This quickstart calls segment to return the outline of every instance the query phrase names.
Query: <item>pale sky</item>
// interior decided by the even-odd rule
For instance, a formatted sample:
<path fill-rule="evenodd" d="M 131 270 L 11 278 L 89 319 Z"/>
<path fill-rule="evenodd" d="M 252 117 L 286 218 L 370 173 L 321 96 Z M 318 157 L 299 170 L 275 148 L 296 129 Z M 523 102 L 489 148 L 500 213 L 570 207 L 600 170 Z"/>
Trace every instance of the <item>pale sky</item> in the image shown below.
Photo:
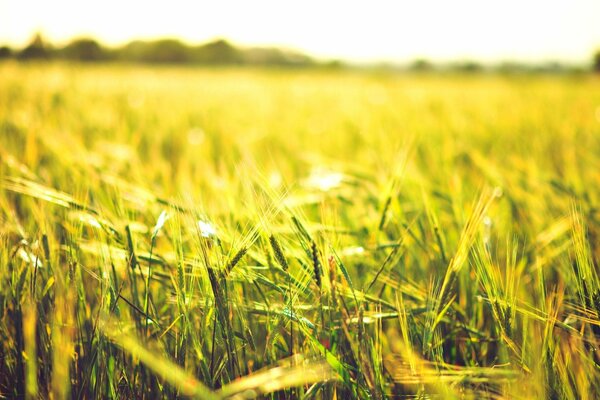
<path fill-rule="evenodd" d="M 347 1 L 307 0 L 293 2 L 281 0 L 236 1 L 226 0 L 208 2 L 172 0 L 168 1 L 109 0 L 99 1 L 77 0 L 0 0 L 0 42 L 21 47 L 39 30 L 53 43 L 64 43 L 73 37 L 91 36 L 108 45 L 121 44 L 133 39 L 176 37 L 193 44 L 220 37 L 242 45 L 277 45 L 304 51 L 317 57 L 338 58 L 355 61 L 407 61 L 420 57 L 438 60 L 475 59 L 485 61 L 515 60 L 532 61 L 557 60 L 584 62 L 590 60 L 594 49 L 600 48 L 600 0 L 509 0 L 497 1 L 475 0 Z"/>

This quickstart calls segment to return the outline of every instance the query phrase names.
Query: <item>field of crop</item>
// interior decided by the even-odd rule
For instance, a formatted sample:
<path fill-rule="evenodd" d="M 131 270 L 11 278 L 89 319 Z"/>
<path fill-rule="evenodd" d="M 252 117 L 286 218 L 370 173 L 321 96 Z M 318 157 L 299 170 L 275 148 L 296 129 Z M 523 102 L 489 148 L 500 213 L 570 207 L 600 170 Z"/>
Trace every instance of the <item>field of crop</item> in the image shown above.
<path fill-rule="evenodd" d="M 310 399 L 385 398 L 516 398 L 591 399 L 600 397 L 600 80 L 592 76 L 396 74 L 381 72 L 158 68 L 107 65 L 21 64 L 0 63 L 0 393 L 6 397 L 53 398 L 300 398 Z"/>

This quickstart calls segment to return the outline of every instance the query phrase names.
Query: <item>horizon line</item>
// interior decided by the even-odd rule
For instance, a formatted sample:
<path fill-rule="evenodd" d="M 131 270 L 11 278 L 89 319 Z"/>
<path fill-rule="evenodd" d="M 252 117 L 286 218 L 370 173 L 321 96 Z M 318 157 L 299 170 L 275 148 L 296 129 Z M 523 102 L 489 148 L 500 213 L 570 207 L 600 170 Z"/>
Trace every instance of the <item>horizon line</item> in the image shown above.
<path fill-rule="evenodd" d="M 93 40 L 106 49 L 118 49 L 135 42 L 155 42 L 167 40 L 174 40 L 191 47 L 204 45 L 221 41 L 227 42 L 235 48 L 244 49 L 274 49 L 293 52 L 310 58 L 318 62 L 341 62 L 349 65 L 360 66 L 375 66 L 379 65 L 400 66 L 410 65 L 422 61 L 438 66 L 451 66 L 452 64 L 473 62 L 485 67 L 500 66 L 504 64 L 514 64 L 524 66 L 536 66 L 554 64 L 558 64 L 562 66 L 577 67 L 587 66 L 594 64 L 592 60 L 595 54 L 600 51 L 600 44 L 594 49 L 590 50 L 589 58 L 573 58 L 553 55 L 531 58 L 521 58 L 512 56 L 483 57 L 463 54 L 450 57 L 428 56 L 424 54 L 394 58 L 384 57 L 379 58 L 375 57 L 364 58 L 360 57 L 349 57 L 321 54 L 293 46 L 273 43 L 251 43 L 240 41 L 221 35 L 215 35 L 205 40 L 192 40 L 175 35 L 154 35 L 140 36 L 118 41 L 103 40 L 92 34 L 83 34 L 73 35 L 69 39 L 57 40 L 49 39 L 42 29 L 32 34 L 28 40 L 19 44 L 14 41 L 6 40 L 0 41 L 0 47 L 7 47 L 14 50 L 23 50 L 33 42 L 38 35 L 47 43 L 55 47 L 64 47 L 78 40 Z"/>

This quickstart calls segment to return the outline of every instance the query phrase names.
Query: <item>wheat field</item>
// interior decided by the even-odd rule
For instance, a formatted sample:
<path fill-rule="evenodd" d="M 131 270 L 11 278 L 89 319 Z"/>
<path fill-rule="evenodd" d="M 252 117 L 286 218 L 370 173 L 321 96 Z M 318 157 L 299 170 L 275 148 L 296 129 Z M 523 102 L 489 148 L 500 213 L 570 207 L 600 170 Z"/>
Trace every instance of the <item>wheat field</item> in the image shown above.
<path fill-rule="evenodd" d="M 222 399 L 471 398 L 507 399 L 516 398 L 589 399 L 600 397 L 600 205 L 600 77 L 588 75 L 397 73 L 382 71 L 147 67 L 127 65 L 23 64 L 0 63 L 0 393 L 7 398 L 180 398 Z"/>

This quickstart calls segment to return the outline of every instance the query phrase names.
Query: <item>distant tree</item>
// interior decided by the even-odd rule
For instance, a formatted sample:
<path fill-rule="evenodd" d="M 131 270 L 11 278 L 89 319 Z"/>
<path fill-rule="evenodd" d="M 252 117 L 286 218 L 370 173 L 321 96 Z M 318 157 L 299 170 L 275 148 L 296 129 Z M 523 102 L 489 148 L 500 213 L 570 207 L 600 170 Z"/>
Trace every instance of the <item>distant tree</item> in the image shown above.
<path fill-rule="evenodd" d="M 513 61 L 504 61 L 496 66 L 496 70 L 501 73 L 523 73 L 528 71 L 532 68 L 525 64 Z"/>
<path fill-rule="evenodd" d="M 237 64 L 242 63 L 243 59 L 241 52 L 227 41 L 222 39 L 219 39 L 212 42 L 199 46 L 194 49 L 194 61 L 209 64 Z"/>
<path fill-rule="evenodd" d="M 239 59 L 245 63 L 255 65 L 268 65 L 292 67 L 301 67 L 313 65 L 314 61 L 309 57 L 303 54 L 291 50 L 287 50 L 276 48 L 257 48 L 259 47 L 242 50 L 238 50 Z"/>
<path fill-rule="evenodd" d="M 135 40 L 130 42 L 123 46 L 115 50 L 116 56 L 119 59 L 123 61 L 132 61 L 139 62 L 143 61 L 144 55 L 146 51 L 147 47 L 147 43 L 139 40 Z"/>
<path fill-rule="evenodd" d="M 434 65 L 429 61 L 425 59 L 418 59 L 411 63 L 411 64 L 409 68 L 413 71 L 423 72 L 425 71 L 429 71 L 433 69 L 434 69 Z"/>
<path fill-rule="evenodd" d="M 344 66 L 344 62 L 338 59 L 334 59 L 327 62 L 324 65 L 325 68 L 336 70 L 343 69 L 345 65 Z"/>
<path fill-rule="evenodd" d="M 564 72 L 566 70 L 565 66 L 558 61 L 548 61 L 543 63 L 542 63 L 534 67 L 535 72 L 552 74 Z"/>
<path fill-rule="evenodd" d="M 18 58 L 23 60 L 38 59 L 46 59 L 50 57 L 50 50 L 42 37 L 41 33 L 37 33 L 29 44 L 18 54 Z"/>
<path fill-rule="evenodd" d="M 1 46 L 0 49 L 0 59 L 5 59 L 10 58 L 13 54 L 13 52 L 11 48 L 7 46 Z"/>
<path fill-rule="evenodd" d="M 187 45 L 175 39 L 161 39 L 161 40 L 150 42 L 143 57 L 143 61 L 161 63 L 184 63 L 190 61 L 190 49 Z"/>
<path fill-rule="evenodd" d="M 96 40 L 88 38 L 80 38 L 74 40 L 71 42 L 61 50 L 60 54 L 64 57 L 71 60 L 86 61 L 99 61 L 108 58 L 108 54 Z"/>
<path fill-rule="evenodd" d="M 127 61 L 150 63 L 185 63 L 190 61 L 192 48 L 176 39 L 161 39 L 153 41 L 134 41 L 121 48 L 116 51 L 119 59 Z"/>
<path fill-rule="evenodd" d="M 600 73 L 600 49 L 595 52 L 593 59 L 593 67 L 594 71 Z"/>
<path fill-rule="evenodd" d="M 460 72 L 468 73 L 472 73 L 479 72 L 483 70 L 483 66 L 477 62 L 468 60 L 469 61 L 460 62 L 455 65 L 453 69 Z"/>

